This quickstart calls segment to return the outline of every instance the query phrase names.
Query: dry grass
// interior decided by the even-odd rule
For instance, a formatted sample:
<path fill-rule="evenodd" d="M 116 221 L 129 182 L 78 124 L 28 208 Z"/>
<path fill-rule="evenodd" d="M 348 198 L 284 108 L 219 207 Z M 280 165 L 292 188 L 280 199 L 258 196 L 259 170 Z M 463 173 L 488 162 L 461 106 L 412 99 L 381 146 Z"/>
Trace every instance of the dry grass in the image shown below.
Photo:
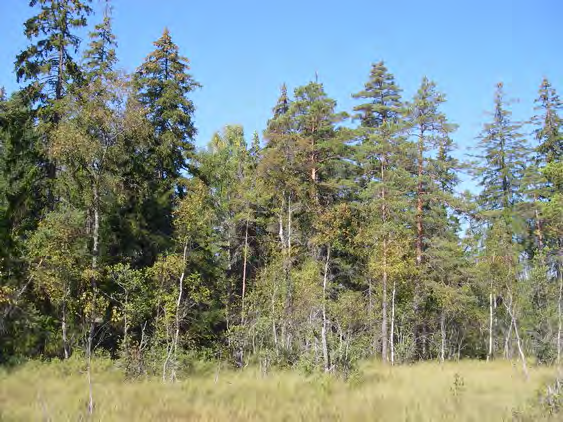
<path fill-rule="evenodd" d="M 434 363 L 423 363 L 412 366 L 389 368 L 373 362 L 364 364 L 359 375 L 347 382 L 328 376 L 305 376 L 295 372 L 275 372 L 263 377 L 258 370 L 222 371 L 217 378 L 214 371 L 189 377 L 174 384 L 164 384 L 159 380 L 126 381 L 111 362 L 100 360 L 95 362 L 94 393 L 96 404 L 94 420 L 115 421 L 180 421 L 191 420 L 214 421 L 263 420 L 274 421 L 317 420 L 446 421 L 493 421 L 512 420 L 514 415 L 534 400 L 541 386 L 553 379 L 554 370 L 549 368 L 532 368 L 529 381 L 525 381 L 519 369 L 508 362 L 491 363 L 471 361 L 441 365 Z M 86 419 L 87 385 L 81 362 L 28 363 L 12 371 L 0 373 L 0 420 L 15 421 L 48 420 L 57 421 Z"/>

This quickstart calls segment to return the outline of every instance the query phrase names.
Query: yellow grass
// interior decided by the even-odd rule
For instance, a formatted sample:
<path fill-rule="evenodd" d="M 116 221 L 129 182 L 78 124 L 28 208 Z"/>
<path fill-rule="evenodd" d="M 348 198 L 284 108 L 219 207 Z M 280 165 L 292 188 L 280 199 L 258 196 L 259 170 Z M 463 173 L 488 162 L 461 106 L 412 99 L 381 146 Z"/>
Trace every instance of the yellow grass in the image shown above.
<path fill-rule="evenodd" d="M 93 420 L 116 421 L 181 421 L 190 420 L 213 421 L 244 421 L 248 420 L 281 421 L 339 420 L 346 421 L 496 421 L 511 420 L 537 400 L 538 391 L 555 376 L 551 368 L 532 368 L 529 381 L 525 381 L 518 367 L 506 362 L 491 363 L 472 361 L 444 364 L 428 363 L 390 368 L 375 362 L 365 363 L 357 376 L 347 382 L 325 375 L 306 376 L 294 371 L 272 372 L 264 377 L 258 369 L 248 368 L 243 371 L 220 371 L 218 377 L 214 371 L 185 378 L 174 384 L 164 384 L 157 378 L 127 382 L 110 361 L 99 360 L 94 363 L 94 396 L 96 405 Z M 0 372 L 0 420 L 13 421 L 49 420 L 58 421 L 86 419 L 87 385 L 82 363 L 75 362 L 28 363 L 14 370 Z"/>

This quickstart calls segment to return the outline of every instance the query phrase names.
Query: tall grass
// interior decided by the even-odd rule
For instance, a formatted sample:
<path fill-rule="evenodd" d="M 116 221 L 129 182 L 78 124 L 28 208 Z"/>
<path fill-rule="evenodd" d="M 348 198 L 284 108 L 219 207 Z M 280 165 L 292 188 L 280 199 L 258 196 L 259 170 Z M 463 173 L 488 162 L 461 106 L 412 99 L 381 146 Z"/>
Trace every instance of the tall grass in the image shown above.
<path fill-rule="evenodd" d="M 199 371 L 173 384 L 163 384 L 158 378 L 127 381 L 112 361 L 100 359 L 94 362 L 93 372 L 95 406 L 93 420 L 116 421 L 178 421 L 195 420 L 208 421 L 277 420 L 416 421 L 495 421 L 510 420 L 524 414 L 529 404 L 537 401 L 536 396 L 541 386 L 553 380 L 555 370 L 548 368 L 532 368 L 529 381 L 525 380 L 519 369 L 508 362 L 483 362 L 471 361 L 445 364 L 427 363 L 390 368 L 375 362 L 364 363 L 355 375 L 346 381 L 327 375 L 304 375 L 294 371 L 271 372 L 265 375 L 253 367 L 241 371 L 208 369 Z M 12 370 L 0 372 L 0 420 L 13 421 L 49 420 L 58 421 L 87 419 L 87 389 L 85 368 L 79 359 L 68 362 L 31 362 Z"/>

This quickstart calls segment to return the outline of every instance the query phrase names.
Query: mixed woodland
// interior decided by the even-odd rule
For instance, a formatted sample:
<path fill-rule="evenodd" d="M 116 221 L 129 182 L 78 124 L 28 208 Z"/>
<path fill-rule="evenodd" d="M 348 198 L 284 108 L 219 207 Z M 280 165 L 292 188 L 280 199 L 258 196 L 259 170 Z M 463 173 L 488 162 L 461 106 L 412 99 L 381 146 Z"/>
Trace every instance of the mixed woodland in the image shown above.
<path fill-rule="evenodd" d="M 347 372 L 361 359 L 376 358 L 391 366 L 423 360 L 518 359 L 526 372 L 526 363 L 553 364 L 561 361 L 563 310 L 563 129 L 560 98 L 550 80 L 537 80 L 537 97 L 525 122 L 512 118 L 512 95 L 500 83 L 491 89 L 490 107 L 468 155 L 455 145 L 457 125 L 444 113 L 446 99 L 437 82 L 423 77 L 413 98 L 407 98 L 383 60 L 365 68 L 365 79 L 351 95 L 355 106 L 341 111 L 317 78 L 291 90 L 283 84 L 263 133 L 246 133 L 241 125 L 227 125 L 196 148 L 197 125 L 193 92 L 202 89 L 183 50 L 166 28 L 133 72 L 123 70 L 118 61 L 110 7 L 95 15 L 90 0 L 30 0 L 32 15 L 22 26 L 28 46 L 14 58 L 15 92 L 0 91 L 0 363 L 13 364 L 29 358 L 55 359 L 102 354 L 117 360 L 129 375 L 154 374 L 171 381 L 194 359 L 219 359 L 235 366 L 296 367 L 309 371 Z M 471 180 L 471 191 L 461 189 L 463 180 Z"/>

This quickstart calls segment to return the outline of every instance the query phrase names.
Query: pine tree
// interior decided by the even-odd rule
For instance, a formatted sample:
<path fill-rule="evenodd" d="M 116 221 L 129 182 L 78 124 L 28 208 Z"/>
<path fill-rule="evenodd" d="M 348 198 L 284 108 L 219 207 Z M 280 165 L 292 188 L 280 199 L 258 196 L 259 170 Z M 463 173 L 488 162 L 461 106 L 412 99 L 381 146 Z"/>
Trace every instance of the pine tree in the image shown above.
<path fill-rule="evenodd" d="M 458 237 L 461 230 L 460 212 L 465 210 L 465 204 L 454 193 L 460 181 L 458 174 L 463 165 L 453 156 L 454 144 L 449 134 L 456 127 L 448 124 L 443 114 L 436 108 L 430 107 L 436 119 L 436 125 L 429 125 L 435 130 L 425 134 L 429 137 L 428 142 L 435 151 L 435 156 L 426 158 L 425 174 L 426 178 L 424 213 L 424 246 L 422 274 L 418 273 L 426 284 L 427 310 L 437 315 L 436 326 L 440 333 L 440 361 L 447 359 L 448 339 L 451 343 L 450 337 L 457 336 L 464 330 L 463 320 L 470 317 L 474 309 L 471 305 L 472 296 L 469 290 L 471 278 L 468 269 L 469 261 L 462 240 Z M 431 315 L 424 317 L 426 323 L 432 323 Z M 427 121 L 432 121 L 429 113 Z"/>
<path fill-rule="evenodd" d="M 354 108 L 361 123 L 358 132 L 359 143 L 355 157 L 362 171 L 362 190 L 360 194 L 365 222 L 365 226 L 360 235 L 360 242 L 372 251 L 367 255 L 369 312 L 371 320 L 374 311 L 373 298 L 375 291 L 372 285 L 376 277 L 381 277 L 381 332 L 378 336 L 375 327 L 371 327 L 374 332 L 373 343 L 374 350 L 378 337 L 384 363 L 389 360 L 389 346 L 391 346 L 391 362 L 394 358 L 393 345 L 393 330 L 389 331 L 389 305 L 388 294 L 390 278 L 393 282 L 393 292 L 396 292 L 397 276 L 400 271 L 397 264 L 406 254 L 403 241 L 408 235 L 403 220 L 406 203 L 405 193 L 409 186 L 408 175 L 406 171 L 406 160 L 410 153 L 410 147 L 405 138 L 404 107 L 400 95 L 400 88 L 395 84 L 393 75 L 388 71 L 383 62 L 373 64 L 369 79 L 363 91 L 352 96 L 367 102 Z M 394 312 L 394 294 L 391 311 Z"/>
<path fill-rule="evenodd" d="M 424 253 L 429 239 L 432 235 L 430 227 L 434 224 L 443 224 L 443 222 L 429 221 L 428 215 L 432 216 L 428 211 L 430 204 L 439 204 L 445 209 L 447 204 L 452 202 L 453 192 L 451 185 L 454 180 L 447 165 L 452 163 L 449 153 L 451 148 L 448 144 L 449 135 L 456 128 L 447 122 L 446 116 L 441 112 L 440 107 L 445 101 L 443 94 L 437 92 L 436 84 L 424 77 L 410 108 L 410 126 L 417 146 L 415 175 L 417 183 L 416 190 L 416 210 L 415 214 L 416 242 L 415 263 L 419 272 L 414 291 L 414 313 L 418 319 L 420 305 L 424 303 L 425 297 L 421 280 L 424 272 Z M 423 357 L 426 353 L 426 336 L 419 332 L 426 329 L 423 324 L 415 323 L 415 339 Z M 437 169 L 442 174 L 436 175 L 432 174 L 429 162 L 431 152 L 436 150 L 440 153 L 438 157 L 441 168 Z M 431 183 L 437 179 L 441 185 L 437 191 Z"/>

